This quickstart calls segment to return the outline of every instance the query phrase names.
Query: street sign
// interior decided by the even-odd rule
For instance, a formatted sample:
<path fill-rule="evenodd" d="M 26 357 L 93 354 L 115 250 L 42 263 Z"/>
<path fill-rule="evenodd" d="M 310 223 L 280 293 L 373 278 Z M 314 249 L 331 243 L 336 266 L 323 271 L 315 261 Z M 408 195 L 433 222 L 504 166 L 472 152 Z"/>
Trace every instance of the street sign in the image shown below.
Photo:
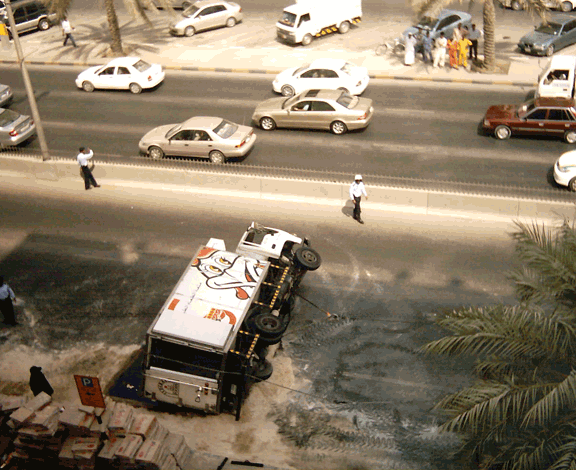
<path fill-rule="evenodd" d="M 85 376 L 74 375 L 81 402 L 84 406 L 91 406 L 99 408 L 106 408 L 98 378 Z"/>

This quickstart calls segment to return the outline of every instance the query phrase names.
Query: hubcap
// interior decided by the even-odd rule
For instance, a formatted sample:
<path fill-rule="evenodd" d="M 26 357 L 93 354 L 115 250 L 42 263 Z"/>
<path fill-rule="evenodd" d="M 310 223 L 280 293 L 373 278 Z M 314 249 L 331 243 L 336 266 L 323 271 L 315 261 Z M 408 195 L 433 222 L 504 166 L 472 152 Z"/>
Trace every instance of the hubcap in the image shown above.
<path fill-rule="evenodd" d="M 266 118 L 262 120 L 262 125 L 263 129 L 267 130 L 271 130 L 273 127 L 273 123 L 271 119 L 267 118 Z"/>
<path fill-rule="evenodd" d="M 343 124 L 338 122 L 333 125 L 333 132 L 337 134 L 340 134 L 344 132 L 344 126 Z"/>
<path fill-rule="evenodd" d="M 317 258 L 313 252 L 307 250 L 302 253 L 303 260 L 304 259 L 310 263 L 315 263 L 317 260 Z"/>

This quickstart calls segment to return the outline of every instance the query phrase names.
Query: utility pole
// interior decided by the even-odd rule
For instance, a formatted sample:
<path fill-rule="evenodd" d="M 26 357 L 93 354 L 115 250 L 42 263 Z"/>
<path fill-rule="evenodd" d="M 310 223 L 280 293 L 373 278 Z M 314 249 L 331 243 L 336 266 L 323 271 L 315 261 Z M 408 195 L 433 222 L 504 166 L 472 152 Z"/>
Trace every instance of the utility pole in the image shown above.
<path fill-rule="evenodd" d="M 31 109 L 32 116 L 35 124 L 42 154 L 42 160 L 46 161 L 50 159 L 49 152 L 43 128 L 37 106 L 32 86 L 27 69 L 26 68 L 23 53 L 21 47 L 11 6 L 11 0 L 5 0 L 6 8 L 11 32 L 16 50 L 18 60 L 22 73 L 23 78 Z"/>

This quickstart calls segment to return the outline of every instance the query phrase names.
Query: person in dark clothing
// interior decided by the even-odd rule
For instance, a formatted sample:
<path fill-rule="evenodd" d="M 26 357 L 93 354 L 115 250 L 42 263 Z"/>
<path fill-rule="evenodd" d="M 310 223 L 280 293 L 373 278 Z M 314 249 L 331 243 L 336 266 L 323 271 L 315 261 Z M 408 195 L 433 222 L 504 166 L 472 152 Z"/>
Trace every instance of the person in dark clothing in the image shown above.
<path fill-rule="evenodd" d="M 4 323 L 11 326 L 17 325 L 13 305 L 13 300 L 15 300 L 15 295 L 13 291 L 4 281 L 4 277 L 0 275 L 0 310 L 3 315 L 4 319 Z"/>
<path fill-rule="evenodd" d="M 51 396 L 54 392 L 52 387 L 43 373 L 41 367 L 35 366 L 30 367 L 30 382 L 29 382 L 32 393 L 36 396 L 42 392 L 44 392 Z"/>

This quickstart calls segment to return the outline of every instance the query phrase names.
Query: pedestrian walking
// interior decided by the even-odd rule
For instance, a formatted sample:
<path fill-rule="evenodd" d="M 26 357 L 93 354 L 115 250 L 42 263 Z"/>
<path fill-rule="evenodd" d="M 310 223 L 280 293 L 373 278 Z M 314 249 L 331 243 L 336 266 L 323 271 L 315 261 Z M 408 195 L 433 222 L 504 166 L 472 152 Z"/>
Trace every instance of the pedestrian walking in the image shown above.
<path fill-rule="evenodd" d="M 80 165 L 84 180 L 85 184 L 85 189 L 87 190 L 91 189 L 91 185 L 95 187 L 101 187 L 97 183 L 93 176 L 91 171 L 88 165 L 88 160 L 92 158 L 94 154 L 92 150 L 84 147 L 79 147 L 79 153 L 77 157 L 78 164 Z"/>
<path fill-rule="evenodd" d="M 353 218 L 359 222 L 360 224 L 364 224 L 364 222 L 361 218 L 361 210 L 360 205 L 362 194 L 368 199 L 367 193 L 361 175 L 357 174 L 355 177 L 355 181 L 351 184 L 349 192 L 350 194 L 350 199 L 354 202 L 354 207 Z"/>
<path fill-rule="evenodd" d="M 42 392 L 44 392 L 49 395 L 52 396 L 54 392 L 53 388 L 50 384 L 42 371 L 42 368 L 38 366 L 32 366 L 30 369 L 30 379 L 29 384 L 32 392 L 35 397 Z"/>
<path fill-rule="evenodd" d="M 469 58 L 476 60 L 478 59 L 478 44 L 479 40 L 482 36 L 482 31 L 476 29 L 476 24 L 472 24 L 472 29 L 469 34 L 468 38 L 471 42 L 470 53 Z"/>
<path fill-rule="evenodd" d="M 406 66 L 412 66 L 415 62 L 415 48 L 417 40 L 412 34 L 413 33 L 408 33 L 405 43 L 405 58 L 404 62 Z"/>
<path fill-rule="evenodd" d="M 442 69 L 445 65 L 445 59 L 447 48 L 448 41 L 445 36 L 444 32 L 440 32 L 440 37 L 435 40 L 434 59 L 433 65 L 436 69 L 439 65 Z"/>
<path fill-rule="evenodd" d="M 71 42 L 74 47 L 78 47 L 77 46 L 74 39 L 72 35 L 72 32 L 74 29 L 70 24 L 67 18 L 64 18 L 61 23 L 62 31 L 63 36 L 65 36 L 63 44 L 65 47 L 69 38 Z"/>
<path fill-rule="evenodd" d="M 462 65 L 462 66 L 467 69 L 468 65 L 467 58 L 468 60 L 469 47 L 473 44 L 468 38 L 466 33 L 468 32 L 467 27 L 463 27 L 465 32 L 461 39 L 458 42 L 458 65 Z"/>
<path fill-rule="evenodd" d="M 4 282 L 4 277 L 0 275 L 0 310 L 2 314 L 6 325 L 14 326 L 18 324 L 16 321 L 15 316 L 13 305 L 13 300 L 15 300 L 15 295 L 13 291 L 8 284 Z"/>
<path fill-rule="evenodd" d="M 430 33 L 429 29 L 423 39 L 423 55 L 424 63 L 433 63 L 432 53 L 432 49 L 434 44 L 434 41 L 430 34 Z"/>
<path fill-rule="evenodd" d="M 451 69 L 452 68 L 458 69 L 458 42 L 454 39 L 452 39 L 448 41 L 449 61 Z"/>

